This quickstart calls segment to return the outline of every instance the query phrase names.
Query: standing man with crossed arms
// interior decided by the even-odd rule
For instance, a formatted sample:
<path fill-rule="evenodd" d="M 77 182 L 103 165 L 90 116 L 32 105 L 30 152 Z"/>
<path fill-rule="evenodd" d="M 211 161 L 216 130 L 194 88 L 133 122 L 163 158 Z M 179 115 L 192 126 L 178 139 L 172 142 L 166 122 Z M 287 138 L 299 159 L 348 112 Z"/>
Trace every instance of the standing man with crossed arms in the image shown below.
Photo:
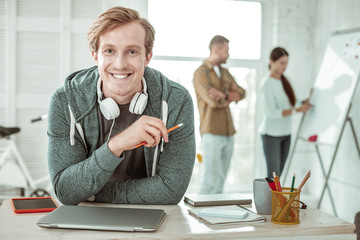
<path fill-rule="evenodd" d="M 229 40 L 222 36 L 217 35 L 210 41 L 210 55 L 194 73 L 194 84 L 200 117 L 200 131 L 202 138 L 202 145 L 203 159 L 205 167 L 201 185 L 200 194 L 222 193 L 223 187 L 226 178 L 232 155 L 234 142 L 234 137 L 235 131 L 230 110 L 229 105 L 233 101 L 237 102 L 245 98 L 245 90 L 238 85 L 228 70 L 220 65 L 226 62 L 229 56 Z"/>

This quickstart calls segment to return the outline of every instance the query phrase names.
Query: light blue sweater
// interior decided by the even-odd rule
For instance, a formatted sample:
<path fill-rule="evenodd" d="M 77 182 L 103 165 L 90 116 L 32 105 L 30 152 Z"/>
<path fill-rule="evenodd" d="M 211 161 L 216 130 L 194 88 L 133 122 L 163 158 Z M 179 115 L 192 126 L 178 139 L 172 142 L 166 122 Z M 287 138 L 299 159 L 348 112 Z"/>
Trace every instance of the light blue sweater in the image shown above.
<path fill-rule="evenodd" d="M 266 134 L 272 136 L 285 136 L 291 134 L 291 123 L 292 119 L 291 115 L 284 117 L 282 115 L 283 110 L 292 108 L 288 98 L 284 90 L 281 80 L 276 79 L 268 76 L 262 80 L 260 87 L 260 99 L 262 107 L 263 107 L 264 117 L 260 126 L 259 133 L 262 134 Z M 296 103 L 296 107 L 299 107 L 301 103 L 297 101 Z"/>

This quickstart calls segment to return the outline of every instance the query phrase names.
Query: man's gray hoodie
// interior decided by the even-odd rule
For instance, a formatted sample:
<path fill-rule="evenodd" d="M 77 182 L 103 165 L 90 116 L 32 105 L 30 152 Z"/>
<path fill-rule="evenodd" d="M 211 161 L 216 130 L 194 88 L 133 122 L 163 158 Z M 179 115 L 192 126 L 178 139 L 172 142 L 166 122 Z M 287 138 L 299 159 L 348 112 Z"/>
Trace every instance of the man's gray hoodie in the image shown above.
<path fill-rule="evenodd" d="M 148 89 L 148 102 L 143 114 L 162 119 L 163 100 L 168 104 L 167 129 L 183 122 L 183 127 L 169 133 L 169 142 L 164 144 L 163 152 L 159 153 L 155 176 L 151 176 L 155 147 L 150 148 L 144 147 L 145 162 L 148 178 L 134 179 L 123 182 L 107 182 L 113 172 L 123 159 L 113 155 L 109 149 L 107 141 L 99 147 L 98 146 L 100 132 L 97 107 L 97 97 L 96 86 L 99 75 L 97 66 L 71 74 L 66 80 L 64 85 L 55 92 L 51 99 L 48 115 L 48 163 L 50 175 L 56 196 L 64 204 L 76 205 L 94 195 L 97 202 L 140 204 L 177 204 L 183 196 L 188 186 L 191 177 L 195 156 L 194 113 L 192 100 L 187 90 L 180 85 L 168 79 L 158 71 L 147 67 L 144 74 Z"/>

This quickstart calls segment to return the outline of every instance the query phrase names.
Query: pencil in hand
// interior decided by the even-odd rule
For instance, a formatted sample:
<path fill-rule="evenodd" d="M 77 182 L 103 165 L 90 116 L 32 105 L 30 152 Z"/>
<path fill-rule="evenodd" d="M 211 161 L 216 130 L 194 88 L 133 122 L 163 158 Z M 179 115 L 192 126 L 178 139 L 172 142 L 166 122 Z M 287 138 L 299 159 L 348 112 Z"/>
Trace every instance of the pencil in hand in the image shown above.
<path fill-rule="evenodd" d="M 181 123 L 167 130 L 168 133 L 178 128 L 183 126 L 183 123 Z M 141 143 L 136 145 L 134 148 L 137 148 L 141 146 L 146 144 L 146 141 L 145 141 L 141 142 Z"/>

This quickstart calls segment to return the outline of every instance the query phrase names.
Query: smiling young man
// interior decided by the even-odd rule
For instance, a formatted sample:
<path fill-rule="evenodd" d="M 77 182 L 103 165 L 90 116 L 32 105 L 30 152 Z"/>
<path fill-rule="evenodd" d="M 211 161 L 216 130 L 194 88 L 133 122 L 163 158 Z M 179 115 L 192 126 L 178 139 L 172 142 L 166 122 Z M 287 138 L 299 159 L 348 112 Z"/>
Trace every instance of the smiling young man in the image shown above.
<path fill-rule="evenodd" d="M 88 33 L 88 42 L 96 66 L 73 73 L 65 80 L 65 84 L 55 92 L 51 99 L 48 117 L 48 134 L 49 138 L 48 149 L 48 162 L 50 175 L 56 196 L 64 204 L 77 204 L 85 200 L 101 202 L 138 204 L 176 204 L 181 200 L 188 186 L 192 172 L 195 156 L 195 144 L 192 100 L 186 89 L 168 79 L 158 71 L 147 67 L 151 59 L 155 31 L 146 19 L 140 18 L 138 13 L 134 10 L 122 7 L 113 7 L 102 14 L 91 26 Z M 183 122 L 183 127 L 167 134 L 167 129 Z M 142 142 L 143 146 L 137 147 Z"/>

